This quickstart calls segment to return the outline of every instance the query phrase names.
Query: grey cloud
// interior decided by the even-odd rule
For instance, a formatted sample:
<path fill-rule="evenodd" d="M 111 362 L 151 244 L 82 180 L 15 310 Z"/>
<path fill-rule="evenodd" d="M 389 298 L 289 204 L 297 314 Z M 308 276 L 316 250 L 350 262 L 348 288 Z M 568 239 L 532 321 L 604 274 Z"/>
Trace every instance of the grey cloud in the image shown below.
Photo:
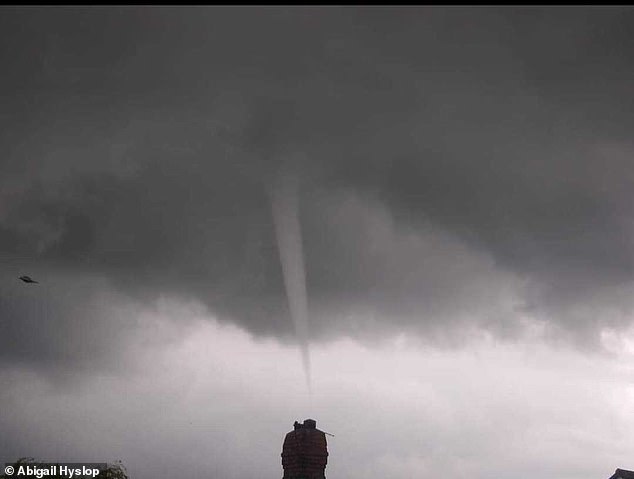
<path fill-rule="evenodd" d="M 529 342 L 510 345 L 487 343 L 457 351 L 399 347 L 365 348 L 351 341 L 340 341 L 314 348 L 315 393 L 313 413 L 323 429 L 336 435 L 329 438 L 329 476 L 360 478 L 378 471 L 385 477 L 429 476 L 441 469 L 451 477 L 463 477 L 467 469 L 474 478 L 497 476 L 510 469 L 522 471 L 521 477 L 596 477 L 628 462 L 633 441 L 629 385 L 632 362 L 629 353 L 615 358 L 591 357 L 564 349 L 549 349 Z M 296 416 L 304 413 L 306 394 L 295 350 L 273 342 L 251 341 L 245 333 L 208 321 L 185 331 L 177 321 L 166 327 L 174 342 L 165 345 L 151 327 L 135 335 L 136 355 L 126 375 L 92 374 L 78 386 L 53 390 L 48 382 L 27 374 L 2 371 L 0 426 L 0 460 L 13 460 L 25 451 L 40 458 L 59 460 L 122 459 L 133 477 L 142 479 L 168 472 L 187 477 L 202 474 L 243 479 L 281 475 L 280 444 Z M 188 317 L 188 309 L 176 306 L 175 310 Z M 151 319 L 160 323 L 161 313 Z"/>
<path fill-rule="evenodd" d="M 3 287 L 0 296 L 0 306 L 2 345 L 0 349 L 0 362 L 4 366 L 15 366 L 44 370 L 61 384 L 71 381 L 88 370 L 106 372 L 117 370 L 129 355 L 128 339 L 132 333 L 139 330 L 140 307 L 108 287 L 105 280 L 84 275 L 78 278 L 68 272 L 57 271 L 52 273 L 43 268 L 34 268 L 32 275 L 40 283 L 26 285 L 16 279 L 16 265 L 5 261 L 2 277 Z"/>
<path fill-rule="evenodd" d="M 631 284 L 631 112 L 625 94 L 630 83 L 631 15 L 627 10 L 495 9 L 123 9 L 3 10 L 3 61 L 10 72 L 0 83 L 5 110 L 1 117 L 0 243 L 4 257 L 24 258 L 23 265 L 106 277 L 121 292 L 149 300 L 163 294 L 199 299 L 220 315 L 258 334 L 285 336 L 290 330 L 265 185 L 281 167 L 301 172 L 304 237 L 309 293 L 316 335 L 364 334 L 363 329 L 405 329 L 429 334 L 475 326 L 514 336 L 517 311 L 528 312 L 567 331 L 578 331 L 592 339 L 603 326 L 622 326 L 632 305 L 622 292 Z M 352 319 L 358 312 L 369 313 L 365 323 Z M 298 151 L 306 160 L 292 161 Z"/>

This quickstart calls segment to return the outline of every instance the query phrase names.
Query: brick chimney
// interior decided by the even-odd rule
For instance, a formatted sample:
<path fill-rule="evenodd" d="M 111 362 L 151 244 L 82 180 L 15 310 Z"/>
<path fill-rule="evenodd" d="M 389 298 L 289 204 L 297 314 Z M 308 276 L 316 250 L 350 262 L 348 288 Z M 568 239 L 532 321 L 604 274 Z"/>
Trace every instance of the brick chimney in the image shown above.
<path fill-rule="evenodd" d="M 294 426 L 294 430 L 286 434 L 282 450 L 282 464 L 284 472 L 283 479 L 325 479 L 325 469 L 327 462 L 328 453 L 325 433 L 316 428 L 316 421 L 312 419 L 307 419 L 301 424 L 295 421 Z"/>

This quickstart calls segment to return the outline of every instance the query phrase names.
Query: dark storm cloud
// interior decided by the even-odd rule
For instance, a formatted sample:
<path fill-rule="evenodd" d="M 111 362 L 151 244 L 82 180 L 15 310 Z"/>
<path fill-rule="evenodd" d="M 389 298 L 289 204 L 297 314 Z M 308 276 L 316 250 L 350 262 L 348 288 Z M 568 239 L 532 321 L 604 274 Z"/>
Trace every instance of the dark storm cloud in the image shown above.
<path fill-rule="evenodd" d="M 38 284 L 25 284 L 15 279 L 15 266 L 4 261 L 2 277 L 3 287 L 0 296 L 0 309 L 2 340 L 0 351 L 0 361 L 4 366 L 8 363 L 27 368 L 45 366 L 47 372 L 59 380 L 69 380 L 88 369 L 93 370 L 110 371 L 116 369 L 129 352 L 127 338 L 138 329 L 140 308 L 111 290 L 103 279 L 83 275 L 80 279 L 57 271 L 54 275 L 41 268 L 38 272 Z"/>
<path fill-rule="evenodd" d="M 213 311 L 259 334 L 291 334 L 266 189 L 276 172 L 290 168 L 300 174 L 308 288 L 314 319 L 310 329 L 321 335 L 404 328 L 426 332 L 478 325 L 508 335 L 517 327 L 512 314 L 523 310 L 564 330 L 592 337 L 601 327 L 623 325 L 632 306 L 625 293 L 631 282 L 632 104 L 628 93 L 632 78 L 633 20 L 630 9 L 331 9 L 102 8 L 96 9 L 4 9 L 0 14 L 2 61 L 6 73 L 1 80 L 0 245 L 3 257 L 78 275 L 104 275 L 122 292 L 149 300 L 163 294 L 202 300 Z"/>

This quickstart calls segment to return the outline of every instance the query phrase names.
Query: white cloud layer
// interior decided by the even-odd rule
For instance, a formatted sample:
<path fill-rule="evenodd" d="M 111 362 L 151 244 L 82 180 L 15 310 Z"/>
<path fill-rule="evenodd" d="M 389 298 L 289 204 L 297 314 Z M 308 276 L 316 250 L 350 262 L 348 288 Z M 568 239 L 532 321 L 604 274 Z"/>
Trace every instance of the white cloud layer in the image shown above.
<path fill-rule="evenodd" d="M 447 478 L 485 478 L 494 477 L 595 479 L 608 476 L 616 467 L 633 468 L 631 452 L 634 447 L 634 358 L 630 338 L 606 332 L 604 339 L 615 355 L 590 355 L 533 342 L 501 343 L 486 338 L 458 350 L 432 350 L 402 336 L 368 347 L 348 339 L 314 346 L 313 355 L 314 395 L 308 397 L 297 350 L 273 340 L 258 340 L 238 328 L 211 321 L 198 306 L 162 301 L 154 311 L 143 313 L 122 357 L 122 373 L 102 373 L 63 382 L 15 368 L 2 371 L 0 430 L 5 431 L 0 441 L 1 462 L 27 456 L 51 460 L 122 460 L 134 479 L 161 477 L 248 479 L 281 476 L 281 444 L 293 421 L 314 417 L 322 429 L 337 436 L 328 438 L 330 456 L 326 477 L 356 479 L 375 477 L 398 479 L 434 477 L 440 472 Z"/>

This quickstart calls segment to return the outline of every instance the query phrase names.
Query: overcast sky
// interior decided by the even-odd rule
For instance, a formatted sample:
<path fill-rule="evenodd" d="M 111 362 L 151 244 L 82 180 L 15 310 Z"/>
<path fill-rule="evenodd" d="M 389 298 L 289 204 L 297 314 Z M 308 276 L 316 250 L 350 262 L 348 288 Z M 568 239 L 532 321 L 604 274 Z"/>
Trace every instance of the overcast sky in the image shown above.
<path fill-rule="evenodd" d="M 447 477 L 492 478 L 512 474 L 519 478 L 608 478 L 616 467 L 634 469 L 634 294 L 634 11 L 629 8 L 170 8 L 5 8 L 0 9 L 0 379 L 0 462 L 25 456 L 54 461 L 123 461 L 134 479 L 165 477 L 237 479 L 281 477 L 281 444 L 293 421 L 313 417 L 330 436 L 327 476 L 334 479 Z M 300 350 L 304 341 L 288 298 L 289 280 L 272 192 L 286 176 L 295 179 L 296 194 L 282 210 L 299 220 L 302 258 L 307 296 L 312 395 L 308 393 Z M 24 273 L 41 282 L 31 286 L 16 279 Z"/>

